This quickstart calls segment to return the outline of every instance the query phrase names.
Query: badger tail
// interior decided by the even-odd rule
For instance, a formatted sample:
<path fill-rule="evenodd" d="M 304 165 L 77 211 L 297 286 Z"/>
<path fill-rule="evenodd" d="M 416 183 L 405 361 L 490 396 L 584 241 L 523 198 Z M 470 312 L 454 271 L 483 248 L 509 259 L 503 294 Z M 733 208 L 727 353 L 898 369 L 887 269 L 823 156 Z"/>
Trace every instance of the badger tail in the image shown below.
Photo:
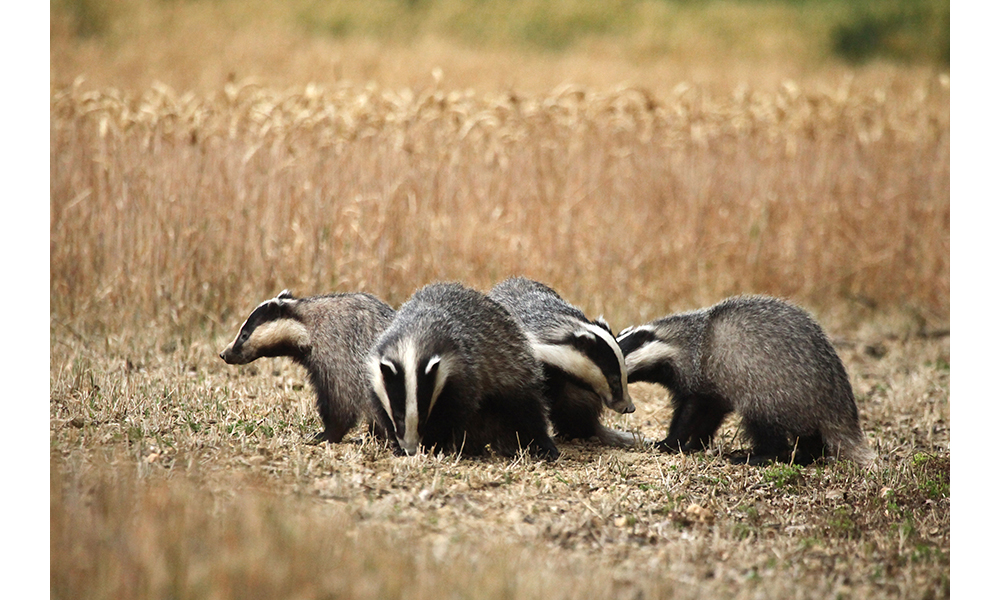
<path fill-rule="evenodd" d="M 652 445 L 653 441 L 637 433 L 627 432 L 607 427 L 602 424 L 598 424 L 596 435 L 600 442 L 608 446 L 621 447 L 632 447 L 642 443 Z"/>

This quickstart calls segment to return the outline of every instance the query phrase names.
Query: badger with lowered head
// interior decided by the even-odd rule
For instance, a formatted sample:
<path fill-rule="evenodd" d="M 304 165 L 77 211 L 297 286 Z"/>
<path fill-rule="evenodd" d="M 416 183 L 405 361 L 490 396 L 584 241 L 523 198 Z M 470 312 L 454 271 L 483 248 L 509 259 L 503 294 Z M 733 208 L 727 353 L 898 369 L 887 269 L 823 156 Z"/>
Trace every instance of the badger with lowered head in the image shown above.
<path fill-rule="evenodd" d="M 507 309 L 520 323 L 526 332 L 534 353 L 544 367 L 546 396 L 550 419 L 557 434 L 568 439 L 597 437 L 602 443 L 617 446 L 633 446 L 639 437 L 633 434 L 606 427 L 599 421 L 604 405 L 620 413 L 632 413 L 635 409 L 628 392 L 626 368 L 623 355 L 607 323 L 602 318 L 590 321 L 581 310 L 565 301 L 550 286 L 522 277 L 511 277 L 496 285 L 488 295 Z"/>
<path fill-rule="evenodd" d="M 366 361 L 371 345 L 393 320 L 394 310 L 376 297 L 365 293 L 344 293 L 302 298 L 296 298 L 287 289 L 275 297 L 258 305 L 243 324 L 237 336 L 219 355 L 228 364 L 243 365 L 262 357 L 288 356 L 305 367 L 317 396 L 317 405 L 325 430 L 315 435 L 315 441 L 340 442 L 348 431 L 360 421 L 375 427 L 375 433 L 385 438 L 385 431 L 379 431 L 370 401 L 371 389 Z"/>
<path fill-rule="evenodd" d="M 542 392 L 542 370 L 518 324 L 504 308 L 481 293 L 453 282 L 426 285 L 401 306 L 393 322 L 375 344 L 368 362 L 376 409 L 382 424 L 407 455 L 416 454 L 420 448 L 480 455 L 490 448 L 499 454 L 512 456 L 521 448 L 528 448 L 534 455 L 548 459 L 558 458 L 558 452 L 549 435 Z"/>
<path fill-rule="evenodd" d="M 741 296 L 728 299 L 706 309 L 669 316 L 621 332 L 617 339 L 624 353 L 630 381 L 643 381 L 661 384 L 671 391 L 674 411 L 666 438 L 656 444 L 663 452 L 694 451 L 706 448 L 725 416 L 734 411 L 742 416 L 742 428 L 752 447 L 752 454 L 732 461 L 759 464 L 776 460 L 808 464 L 823 456 L 848 459 L 866 465 L 875 459 L 861 430 L 853 392 L 844 366 L 819 324 L 805 310 L 774 298 L 759 296 Z"/>

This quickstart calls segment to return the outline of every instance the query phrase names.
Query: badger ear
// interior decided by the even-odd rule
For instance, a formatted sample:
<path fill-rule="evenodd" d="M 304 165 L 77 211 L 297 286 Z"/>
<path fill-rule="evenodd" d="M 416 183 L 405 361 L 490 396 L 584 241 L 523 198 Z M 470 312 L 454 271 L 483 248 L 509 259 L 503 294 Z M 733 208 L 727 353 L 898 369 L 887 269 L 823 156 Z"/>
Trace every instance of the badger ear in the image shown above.
<path fill-rule="evenodd" d="M 619 332 L 619 333 L 616 337 L 616 341 L 620 341 L 624 338 L 631 334 L 635 328 L 635 326 L 629 326 Z"/>
<path fill-rule="evenodd" d="M 293 295 L 288 289 L 285 289 L 280 292 L 276 298 L 280 300 L 292 300 L 297 299 Z"/>
<path fill-rule="evenodd" d="M 440 355 L 435 355 L 429 359 L 427 364 L 425 368 L 425 374 L 430 375 L 433 371 L 437 369 L 442 359 Z"/>
<path fill-rule="evenodd" d="M 574 345 L 579 346 L 588 346 L 596 342 L 596 338 L 595 334 L 585 329 L 577 329 L 571 334 L 571 338 Z"/>
<path fill-rule="evenodd" d="M 379 366 L 382 372 L 383 377 L 385 378 L 397 375 L 398 371 L 394 363 L 387 358 L 383 358 L 379 363 Z"/>
<path fill-rule="evenodd" d="M 594 324 L 606 330 L 609 334 L 614 335 L 612 329 L 608 323 L 605 319 L 603 315 L 600 315 L 594 322 Z"/>

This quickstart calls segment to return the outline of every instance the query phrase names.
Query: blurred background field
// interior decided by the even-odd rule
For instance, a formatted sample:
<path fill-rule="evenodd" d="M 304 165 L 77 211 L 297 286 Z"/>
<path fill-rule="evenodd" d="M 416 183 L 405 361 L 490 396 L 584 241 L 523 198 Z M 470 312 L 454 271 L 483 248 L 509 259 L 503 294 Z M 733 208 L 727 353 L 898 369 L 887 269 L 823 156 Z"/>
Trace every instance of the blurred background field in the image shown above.
<path fill-rule="evenodd" d="M 177 90 L 217 90 L 223 81 L 254 78 L 268 87 L 375 81 L 388 88 L 425 87 L 431 83 L 431 69 L 441 67 L 447 87 L 493 91 L 547 92 L 562 82 L 602 88 L 617 84 L 641 85 L 659 94 L 682 81 L 727 91 L 741 83 L 769 90 L 787 79 L 803 81 L 873 69 L 877 75 L 885 65 L 947 70 L 949 59 L 949 2 L 942 0 L 618 0 L 604 3 L 591 0 L 515 0 L 493 3 L 470 0 L 273 1 L 179 0 L 56 0 L 52 2 L 52 83 L 59 88 L 84 73 L 91 85 L 141 90 L 159 80 Z"/>
<path fill-rule="evenodd" d="M 104 333 L 167 324 L 177 332 L 229 330 L 248 307 L 286 287 L 304 294 L 363 288 L 398 305 L 419 285 L 437 279 L 459 279 L 484 289 L 513 272 L 547 281 L 592 312 L 603 313 L 619 328 L 674 310 L 711 303 L 728 294 L 760 292 L 791 297 L 818 310 L 901 311 L 918 327 L 947 320 L 949 293 L 948 102 L 939 78 L 892 80 L 898 88 L 857 86 L 848 81 L 828 91 L 805 91 L 790 82 L 775 93 L 739 89 L 723 97 L 683 86 L 660 98 L 639 87 L 598 92 L 571 85 L 542 95 L 488 94 L 432 87 L 422 91 L 347 84 L 276 91 L 251 84 L 229 84 L 204 97 L 156 86 L 141 94 L 64 88 L 52 97 L 52 305 L 55 323 Z"/>
<path fill-rule="evenodd" d="M 52 597 L 433 597 L 443 585 L 460 597 L 572 597 L 586 589 L 601 597 L 808 597 L 811 589 L 851 597 L 943 597 L 950 586 L 950 174 L 951 152 L 949 4 L 931 0 L 618 1 L 308 1 L 54 0 L 50 5 L 50 424 Z M 216 356 L 254 305 L 286 287 L 301 295 L 364 289 L 397 306 L 425 282 L 455 278 L 483 290 L 512 273 L 543 279 L 592 316 L 604 314 L 616 329 L 743 292 L 784 296 L 812 310 L 833 336 L 851 374 L 864 429 L 886 463 L 868 475 L 843 464 L 797 472 L 745 472 L 714 456 L 681 458 L 568 444 L 559 464 L 391 457 L 369 440 L 333 448 L 304 446 L 319 423 L 303 372 L 283 359 L 230 368 Z M 636 413 L 616 424 L 660 436 L 670 415 L 665 393 L 639 386 Z M 732 423 L 719 441 L 723 452 L 740 443 Z M 691 503 L 710 509 L 710 522 L 685 516 Z"/>

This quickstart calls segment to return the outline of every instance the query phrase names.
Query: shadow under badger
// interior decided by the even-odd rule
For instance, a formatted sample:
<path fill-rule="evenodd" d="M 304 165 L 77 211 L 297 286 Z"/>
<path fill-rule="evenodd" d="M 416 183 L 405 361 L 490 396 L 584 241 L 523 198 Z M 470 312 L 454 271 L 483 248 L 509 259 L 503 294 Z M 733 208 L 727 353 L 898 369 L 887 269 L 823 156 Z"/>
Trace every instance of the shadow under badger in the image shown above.
<path fill-rule="evenodd" d="M 559 454 L 549 435 L 542 395 L 542 370 L 517 322 L 504 308 L 481 293 L 452 282 L 427 285 L 401 306 L 392 324 L 377 341 L 368 362 L 374 395 L 373 400 L 385 429 L 393 434 L 403 452 L 413 455 L 420 447 L 469 454 L 482 454 L 489 448 L 501 455 L 513 456 L 520 448 L 527 448 L 536 456 L 554 460 Z"/>
<path fill-rule="evenodd" d="M 849 459 L 864 465 L 875 459 L 861 430 L 853 392 L 843 364 L 821 327 L 802 309 L 775 298 L 760 296 L 741 296 L 728 299 L 706 309 L 669 316 L 622 331 L 617 338 L 626 359 L 629 380 L 659 383 L 671 391 L 674 410 L 667 437 L 656 444 L 659 449 L 670 452 L 702 450 L 707 447 L 725 416 L 734 411 L 742 415 L 742 429 L 752 445 L 752 454 L 732 461 L 760 464 L 773 460 L 808 464 L 823 456 Z"/>
<path fill-rule="evenodd" d="M 620 413 L 632 413 L 635 408 L 628 393 L 626 368 L 623 355 L 607 323 L 602 318 L 592 322 L 581 310 L 565 301 L 550 286 L 522 277 L 511 277 L 497 284 L 487 295 L 502 305 L 520 322 L 527 334 L 535 354 L 543 366 L 550 421 L 558 435 L 567 439 L 597 437 L 603 444 L 627 447 L 632 446 L 642 437 L 608 427 L 599 422 L 604 406 Z"/>
<path fill-rule="evenodd" d="M 296 298 L 286 290 L 276 297 L 259 304 L 242 326 L 236 338 L 219 356 L 226 362 L 235 365 L 246 364 L 262 357 L 288 356 L 306 368 L 312 385 L 317 395 L 317 405 L 325 430 L 315 436 L 314 441 L 340 442 L 346 433 L 362 419 L 368 426 L 374 426 L 376 435 L 385 439 L 385 431 L 379 431 L 370 400 L 371 390 L 366 363 L 369 350 L 376 339 L 390 324 L 395 313 L 392 308 L 374 296 L 364 293 L 347 293 L 301 298 Z"/>

